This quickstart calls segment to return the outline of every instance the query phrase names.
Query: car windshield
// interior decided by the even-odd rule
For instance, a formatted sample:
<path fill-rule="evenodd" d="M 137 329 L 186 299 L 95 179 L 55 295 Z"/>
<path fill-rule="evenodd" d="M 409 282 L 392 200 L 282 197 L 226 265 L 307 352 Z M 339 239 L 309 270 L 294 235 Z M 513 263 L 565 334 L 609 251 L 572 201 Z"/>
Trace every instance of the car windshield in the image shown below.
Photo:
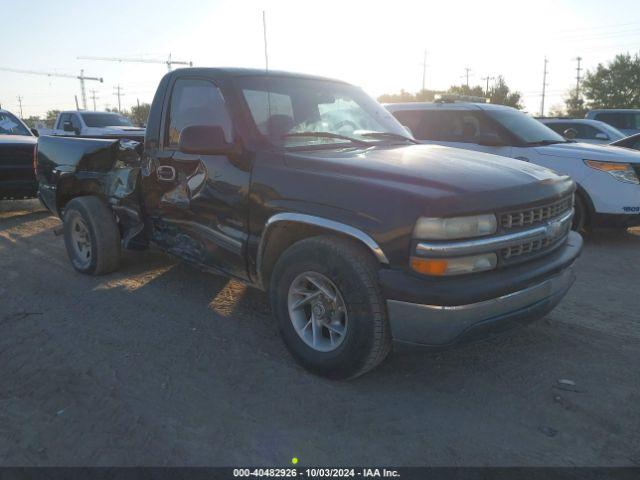
<path fill-rule="evenodd" d="M 113 113 L 81 113 L 82 117 L 85 123 L 88 127 L 95 127 L 99 128 L 111 126 L 132 126 L 131 120 L 121 115 Z"/>
<path fill-rule="evenodd" d="M 30 132 L 24 125 L 21 121 L 11 114 L 7 112 L 0 112 L 0 135 L 12 135 L 31 136 Z"/>
<path fill-rule="evenodd" d="M 604 131 L 609 137 L 610 141 L 616 141 L 626 137 L 625 135 L 617 129 L 603 122 L 598 122 L 598 128 Z"/>
<path fill-rule="evenodd" d="M 535 119 L 529 115 L 516 110 L 501 110 L 486 110 L 486 114 L 496 121 L 526 144 L 533 145 L 538 145 L 558 143 L 566 143 L 567 141 L 563 137 L 552 130 L 547 126 Z"/>
<path fill-rule="evenodd" d="M 408 133 L 389 112 L 359 88 L 335 81 L 266 75 L 240 78 L 238 82 L 257 128 L 272 144 L 287 147 L 310 148 L 349 144 L 363 146 L 389 142 L 413 142 Z"/>

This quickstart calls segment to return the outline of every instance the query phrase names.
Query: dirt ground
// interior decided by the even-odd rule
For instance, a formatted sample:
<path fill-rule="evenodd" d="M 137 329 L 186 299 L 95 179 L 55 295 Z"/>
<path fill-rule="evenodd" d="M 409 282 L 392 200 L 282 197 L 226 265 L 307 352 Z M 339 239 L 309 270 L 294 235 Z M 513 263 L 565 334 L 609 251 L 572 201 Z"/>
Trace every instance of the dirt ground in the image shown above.
<path fill-rule="evenodd" d="M 307 373 L 293 362 L 279 339 L 264 294 L 222 278 L 202 273 L 159 252 L 127 253 L 121 271 L 101 278 L 78 275 L 68 263 L 62 239 L 51 233 L 59 221 L 43 210 L 36 201 L 0 202 L 0 465 L 287 465 L 295 455 L 303 465 L 580 465 L 585 466 L 640 465 L 640 231 L 598 232 L 589 239 L 577 268 L 578 280 L 566 299 L 546 318 L 507 337 L 441 352 L 410 348 L 397 349 L 380 368 L 353 382 L 330 382 Z"/>

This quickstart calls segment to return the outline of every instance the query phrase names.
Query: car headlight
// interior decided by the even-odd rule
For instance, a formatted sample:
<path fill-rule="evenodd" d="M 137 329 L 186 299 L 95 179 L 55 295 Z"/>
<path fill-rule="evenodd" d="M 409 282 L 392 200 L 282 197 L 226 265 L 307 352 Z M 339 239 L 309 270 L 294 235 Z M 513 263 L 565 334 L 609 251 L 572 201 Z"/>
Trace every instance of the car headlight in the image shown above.
<path fill-rule="evenodd" d="M 497 257 L 495 253 L 487 253 L 472 256 L 448 258 L 433 258 L 411 257 L 411 268 L 415 271 L 422 274 L 436 276 L 442 276 L 466 274 L 490 270 L 496 268 L 497 262 Z"/>
<path fill-rule="evenodd" d="M 640 181 L 633 168 L 629 163 L 622 163 L 608 162 L 589 160 L 584 160 L 587 166 L 610 174 L 617 180 L 623 182 L 635 184 L 640 184 Z"/>
<path fill-rule="evenodd" d="M 497 223 L 495 215 L 491 214 L 485 214 L 476 216 L 443 218 L 435 218 L 423 217 L 419 218 L 415 225 L 413 234 L 415 239 L 434 240 L 444 240 L 470 238 L 488 235 L 495 233 L 497 229 Z"/>

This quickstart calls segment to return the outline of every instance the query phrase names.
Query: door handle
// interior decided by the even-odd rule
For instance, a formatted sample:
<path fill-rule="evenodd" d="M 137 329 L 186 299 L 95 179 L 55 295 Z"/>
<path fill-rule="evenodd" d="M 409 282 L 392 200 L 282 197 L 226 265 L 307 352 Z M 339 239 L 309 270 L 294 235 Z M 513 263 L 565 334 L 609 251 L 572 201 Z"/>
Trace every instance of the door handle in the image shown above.
<path fill-rule="evenodd" d="M 174 166 L 162 165 L 157 167 L 156 172 L 159 181 L 171 182 L 175 180 L 176 176 L 176 172 Z"/>

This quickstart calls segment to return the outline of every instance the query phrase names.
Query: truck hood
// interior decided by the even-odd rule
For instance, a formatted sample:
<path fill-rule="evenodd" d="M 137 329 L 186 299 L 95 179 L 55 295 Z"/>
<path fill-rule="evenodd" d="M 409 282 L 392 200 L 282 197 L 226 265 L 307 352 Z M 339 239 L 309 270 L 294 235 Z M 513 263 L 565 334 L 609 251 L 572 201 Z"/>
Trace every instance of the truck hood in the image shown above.
<path fill-rule="evenodd" d="M 10 145 L 35 145 L 37 142 L 37 138 L 32 136 L 18 135 L 0 135 L 0 146 L 5 144 Z"/>
<path fill-rule="evenodd" d="M 626 163 L 640 163 L 640 152 L 633 151 L 609 145 L 598 145 L 583 143 L 562 143 L 545 146 L 533 147 L 537 154 L 548 156 L 563 157 Z"/>
<path fill-rule="evenodd" d="M 327 176 L 352 177 L 353 183 L 362 183 L 381 188 L 381 195 L 384 190 L 399 190 L 432 201 L 427 203 L 434 206 L 444 203 L 449 213 L 500 209 L 526 204 L 564 195 L 574 188 L 571 178 L 537 165 L 500 156 L 437 145 L 413 145 L 398 147 L 377 147 L 352 149 L 287 153 L 284 161 L 291 167 Z"/>

